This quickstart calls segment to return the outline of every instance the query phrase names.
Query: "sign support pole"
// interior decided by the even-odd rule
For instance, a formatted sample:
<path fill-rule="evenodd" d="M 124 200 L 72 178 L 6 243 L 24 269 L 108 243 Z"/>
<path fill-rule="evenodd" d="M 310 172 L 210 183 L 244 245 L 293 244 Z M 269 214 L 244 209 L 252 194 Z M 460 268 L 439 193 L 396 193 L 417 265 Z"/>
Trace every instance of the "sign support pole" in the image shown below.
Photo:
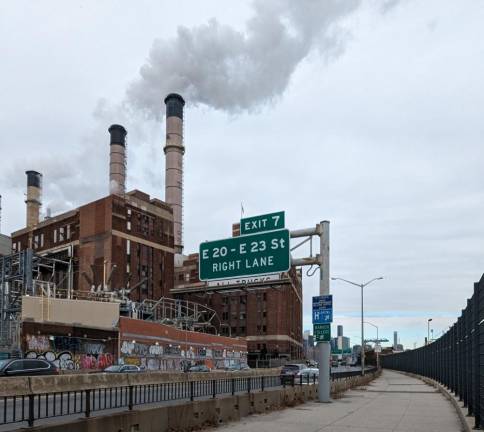
<path fill-rule="evenodd" d="M 319 264 L 320 270 L 320 277 L 319 290 L 321 296 L 330 294 L 330 290 L 329 283 L 330 279 L 329 270 L 329 221 L 323 221 L 319 224 L 320 240 L 320 260 Z M 319 373 L 318 388 L 319 402 L 330 403 L 330 342 L 318 342 L 319 366 Z"/>

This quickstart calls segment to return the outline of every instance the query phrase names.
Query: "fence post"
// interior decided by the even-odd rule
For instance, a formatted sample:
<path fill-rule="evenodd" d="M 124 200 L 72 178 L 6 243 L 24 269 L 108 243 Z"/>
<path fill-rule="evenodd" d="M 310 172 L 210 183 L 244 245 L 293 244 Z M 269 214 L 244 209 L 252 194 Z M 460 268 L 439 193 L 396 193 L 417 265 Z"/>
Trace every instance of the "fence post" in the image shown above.
<path fill-rule="evenodd" d="M 212 380 L 212 394 L 213 398 L 216 398 L 216 380 Z"/>
<path fill-rule="evenodd" d="M 479 312 L 480 294 L 480 283 L 474 283 L 474 294 L 473 298 L 474 308 L 474 319 L 473 323 L 474 331 L 473 337 L 474 341 L 474 360 L 473 381 L 472 379 L 474 390 L 474 415 L 475 421 L 474 428 L 479 430 L 481 421 L 481 409 L 480 386 L 480 321 L 481 321 Z"/>
<path fill-rule="evenodd" d="M 231 380 L 231 391 L 232 397 L 235 393 L 235 380 L 233 377 Z"/>
<path fill-rule="evenodd" d="M 133 386 L 130 385 L 128 388 L 128 410 L 133 410 L 133 404 L 134 406 L 133 399 Z"/>
<path fill-rule="evenodd" d="M 264 376 L 262 376 L 261 379 L 261 390 L 263 393 L 264 389 Z"/>
<path fill-rule="evenodd" d="M 190 401 L 193 401 L 194 399 L 194 381 L 190 381 Z"/>
<path fill-rule="evenodd" d="M 34 397 L 36 397 L 32 394 L 29 394 L 28 398 L 29 402 L 28 407 L 28 425 L 29 427 L 33 427 L 34 425 L 34 401 L 35 401 Z"/>
<path fill-rule="evenodd" d="M 86 404 L 85 407 L 85 415 L 86 417 L 90 417 L 91 409 L 91 390 L 89 389 L 85 391 Z"/>
<path fill-rule="evenodd" d="M 249 394 L 251 391 L 251 377 L 248 377 L 247 380 L 247 388 Z"/>

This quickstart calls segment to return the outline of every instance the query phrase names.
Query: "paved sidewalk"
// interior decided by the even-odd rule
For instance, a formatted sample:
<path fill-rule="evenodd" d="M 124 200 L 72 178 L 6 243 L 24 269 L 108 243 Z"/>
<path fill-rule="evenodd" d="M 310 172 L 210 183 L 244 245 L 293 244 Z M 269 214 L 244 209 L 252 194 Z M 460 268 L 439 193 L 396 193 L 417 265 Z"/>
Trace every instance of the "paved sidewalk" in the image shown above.
<path fill-rule="evenodd" d="M 299 432 L 368 432 L 372 431 L 389 432 L 458 432 L 463 430 L 454 406 L 437 390 L 417 379 L 390 371 L 384 371 L 382 376 L 364 388 L 347 391 L 342 397 L 329 404 L 323 404 L 312 402 L 263 415 L 254 415 L 240 420 L 242 421 L 212 429 L 225 432 Z"/>

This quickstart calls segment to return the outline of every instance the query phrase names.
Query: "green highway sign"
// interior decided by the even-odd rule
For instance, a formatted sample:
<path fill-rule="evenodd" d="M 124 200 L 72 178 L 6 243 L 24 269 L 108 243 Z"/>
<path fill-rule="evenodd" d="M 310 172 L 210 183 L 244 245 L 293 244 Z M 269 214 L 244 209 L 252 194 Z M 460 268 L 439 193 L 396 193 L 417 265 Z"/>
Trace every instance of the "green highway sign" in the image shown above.
<path fill-rule="evenodd" d="M 277 230 L 201 243 L 199 250 L 199 280 L 204 281 L 244 277 L 289 271 L 291 262 L 290 255 L 289 229 Z"/>
<path fill-rule="evenodd" d="M 329 324 L 314 324 L 313 327 L 313 331 L 314 337 L 316 342 L 329 342 L 331 338 L 331 325 Z"/>
<path fill-rule="evenodd" d="M 242 218 L 240 224 L 240 234 L 242 235 L 253 234 L 258 232 L 262 232 L 274 230 L 281 229 L 285 227 L 285 215 L 284 211 L 280 211 L 282 212 L 277 212 L 263 215 L 245 218 Z"/>

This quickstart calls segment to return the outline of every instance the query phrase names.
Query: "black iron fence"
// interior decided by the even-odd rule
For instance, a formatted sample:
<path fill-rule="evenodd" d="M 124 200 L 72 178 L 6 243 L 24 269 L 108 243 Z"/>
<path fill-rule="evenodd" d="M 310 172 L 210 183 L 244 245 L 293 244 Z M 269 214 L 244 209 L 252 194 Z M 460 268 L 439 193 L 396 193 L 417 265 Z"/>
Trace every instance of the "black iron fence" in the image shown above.
<path fill-rule="evenodd" d="M 217 397 L 217 395 L 234 394 L 245 392 L 263 391 L 267 388 L 286 387 L 286 382 L 282 383 L 279 374 L 270 376 L 257 376 L 178 382 L 171 382 L 91 389 L 76 391 L 53 392 L 20 396 L 7 396 L 0 398 L 0 425 L 25 422 L 31 427 L 36 420 L 76 414 L 81 414 L 89 417 L 93 412 L 123 408 L 132 410 L 134 406 L 146 404 L 182 400 L 192 401 L 197 398 Z M 314 383 L 318 380 L 315 375 L 311 377 L 307 376 L 298 377 L 287 385 L 293 386 Z"/>
<path fill-rule="evenodd" d="M 484 274 L 479 283 L 474 283 L 474 292 L 472 297 L 467 300 L 467 305 L 455 324 L 443 336 L 426 346 L 396 354 L 381 356 L 382 366 L 386 368 L 418 374 L 435 380 L 446 387 L 455 394 L 468 410 L 468 414 L 475 416 L 475 428 L 483 426 L 482 420 L 484 411 L 484 333 L 481 329 L 481 325 L 484 321 Z"/>

